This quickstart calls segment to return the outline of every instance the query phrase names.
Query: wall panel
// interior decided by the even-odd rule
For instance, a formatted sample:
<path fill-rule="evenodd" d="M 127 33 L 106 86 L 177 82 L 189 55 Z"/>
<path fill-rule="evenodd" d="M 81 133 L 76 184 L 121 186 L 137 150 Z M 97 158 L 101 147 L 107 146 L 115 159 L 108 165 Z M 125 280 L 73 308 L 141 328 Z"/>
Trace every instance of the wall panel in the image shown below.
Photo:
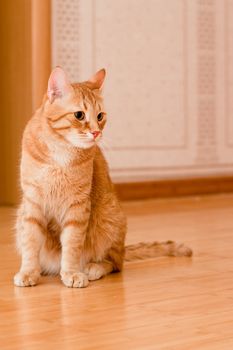
<path fill-rule="evenodd" d="M 106 155 L 109 161 L 112 175 L 116 181 L 122 181 L 195 176 L 202 176 L 231 174 L 233 170 L 233 123 L 232 119 L 233 51 L 232 0 L 172 0 L 149 0 L 145 1 L 121 0 L 116 2 L 101 0 L 53 0 L 53 65 L 60 64 L 66 68 L 73 80 L 82 80 L 103 66 L 107 68 L 108 74 L 105 91 L 109 123 L 106 133 Z"/>

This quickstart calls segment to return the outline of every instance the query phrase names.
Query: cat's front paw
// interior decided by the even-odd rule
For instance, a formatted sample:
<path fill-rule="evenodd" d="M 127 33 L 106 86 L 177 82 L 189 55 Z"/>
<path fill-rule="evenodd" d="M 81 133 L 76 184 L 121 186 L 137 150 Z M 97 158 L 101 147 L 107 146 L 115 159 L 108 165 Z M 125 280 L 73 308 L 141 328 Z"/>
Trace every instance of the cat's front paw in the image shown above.
<path fill-rule="evenodd" d="M 19 271 L 14 277 L 14 283 L 16 286 L 25 287 L 35 286 L 38 282 L 40 276 L 40 272 L 36 270 L 32 271 Z"/>
<path fill-rule="evenodd" d="M 83 288 L 88 286 L 89 282 L 87 277 L 84 273 L 80 272 L 69 272 L 61 271 L 61 277 L 62 281 L 67 287 L 74 288 Z"/>

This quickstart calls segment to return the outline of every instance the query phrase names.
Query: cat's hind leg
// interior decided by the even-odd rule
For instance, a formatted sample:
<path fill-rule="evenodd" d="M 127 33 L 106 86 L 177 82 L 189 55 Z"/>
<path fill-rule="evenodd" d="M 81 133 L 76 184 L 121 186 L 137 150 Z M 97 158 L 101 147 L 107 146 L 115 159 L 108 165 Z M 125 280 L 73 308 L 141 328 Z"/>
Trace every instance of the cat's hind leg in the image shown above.
<path fill-rule="evenodd" d="M 93 263 L 88 263 L 85 268 L 84 271 L 87 276 L 89 281 L 92 281 L 97 280 L 105 276 L 106 275 L 111 273 L 114 269 L 114 267 L 112 263 L 107 261 L 106 262 L 104 261 L 105 262 Z"/>
<path fill-rule="evenodd" d="M 87 276 L 88 280 L 92 281 L 97 280 L 103 277 L 112 272 L 118 272 L 122 270 L 124 258 L 124 249 L 123 242 L 121 242 L 115 247 L 111 247 L 105 256 L 102 261 L 92 262 L 87 263 L 85 267 L 84 272 Z"/>

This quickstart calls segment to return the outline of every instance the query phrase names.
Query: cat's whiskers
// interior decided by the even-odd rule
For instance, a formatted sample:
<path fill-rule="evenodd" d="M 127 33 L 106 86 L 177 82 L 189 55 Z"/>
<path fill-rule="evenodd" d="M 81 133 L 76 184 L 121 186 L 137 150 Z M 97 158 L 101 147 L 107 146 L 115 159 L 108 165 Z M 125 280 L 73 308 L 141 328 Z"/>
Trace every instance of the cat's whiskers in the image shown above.
<path fill-rule="evenodd" d="M 109 151 L 111 148 L 106 141 L 106 139 L 101 139 L 99 143 L 99 146 L 105 151 Z"/>
<path fill-rule="evenodd" d="M 77 134 L 77 137 L 82 138 L 90 139 L 90 137 L 86 135 Z"/>
<path fill-rule="evenodd" d="M 103 139 L 107 146 L 110 147 L 111 147 L 110 142 L 111 144 L 111 139 L 108 137 L 104 136 L 104 139 Z"/>

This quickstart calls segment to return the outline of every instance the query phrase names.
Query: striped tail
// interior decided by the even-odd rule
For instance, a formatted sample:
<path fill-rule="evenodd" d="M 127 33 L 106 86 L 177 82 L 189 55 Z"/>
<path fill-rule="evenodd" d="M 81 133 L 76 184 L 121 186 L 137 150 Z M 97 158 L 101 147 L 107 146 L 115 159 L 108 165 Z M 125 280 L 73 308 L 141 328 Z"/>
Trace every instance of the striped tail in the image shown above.
<path fill-rule="evenodd" d="M 143 260 L 146 259 L 165 256 L 172 256 L 176 257 L 181 256 L 188 256 L 188 257 L 192 256 L 192 250 L 188 247 L 183 244 L 179 244 L 172 241 L 169 241 L 165 242 L 156 242 L 148 243 L 142 242 L 135 244 L 126 246 L 125 249 L 125 261 Z"/>

